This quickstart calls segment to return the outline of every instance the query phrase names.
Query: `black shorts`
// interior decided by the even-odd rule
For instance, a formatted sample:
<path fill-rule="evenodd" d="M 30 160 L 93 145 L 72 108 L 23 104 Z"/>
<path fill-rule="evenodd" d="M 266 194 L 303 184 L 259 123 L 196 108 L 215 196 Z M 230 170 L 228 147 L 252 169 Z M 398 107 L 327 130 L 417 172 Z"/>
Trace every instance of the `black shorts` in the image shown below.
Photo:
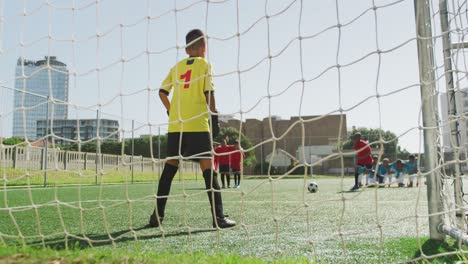
<path fill-rule="evenodd" d="M 180 132 L 168 132 L 167 153 L 167 157 L 176 157 L 182 154 L 182 158 L 187 158 L 193 160 L 208 159 L 212 157 L 212 152 L 211 138 L 209 132 L 188 132 L 182 133 L 182 139 Z M 179 150 L 179 145 L 180 147 L 180 153 Z M 182 142 L 179 141 L 182 140 Z"/>
<path fill-rule="evenodd" d="M 227 165 L 220 165 L 219 168 L 219 172 L 222 173 L 229 173 L 230 171 L 230 167 L 227 163 Z"/>

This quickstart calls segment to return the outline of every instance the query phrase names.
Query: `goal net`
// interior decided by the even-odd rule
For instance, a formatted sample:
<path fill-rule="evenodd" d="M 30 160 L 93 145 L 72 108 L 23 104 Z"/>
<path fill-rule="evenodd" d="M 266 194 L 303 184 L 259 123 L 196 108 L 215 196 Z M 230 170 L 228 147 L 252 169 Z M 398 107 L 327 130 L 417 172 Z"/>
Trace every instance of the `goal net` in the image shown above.
<path fill-rule="evenodd" d="M 0 242 L 6 246 L 25 246 L 61 248 L 95 248 L 184 253 L 203 252 L 253 256 L 304 258 L 317 262 L 391 262 L 424 261 L 441 258 L 445 261 L 466 260 L 467 243 L 466 160 L 468 90 L 466 52 L 468 5 L 466 1 L 411 1 L 407 0 L 327 1 L 236 1 L 232 0 L 116 1 L 103 0 L 81 1 L 0 1 L 0 169 L 1 173 L 0 206 Z M 220 135 L 212 137 L 213 168 L 217 171 L 225 214 L 238 225 L 228 229 L 214 228 L 203 173 L 198 162 L 182 154 L 171 158 L 180 162 L 168 198 L 164 222 L 159 227 L 148 227 L 148 221 L 155 208 L 160 178 L 167 160 L 169 120 L 159 92 L 164 79 L 175 64 L 187 57 L 185 35 L 196 27 L 206 34 L 206 59 L 214 69 L 202 78 L 212 78 L 218 113 L 204 112 L 219 117 Z M 363 150 L 354 148 L 353 137 L 357 131 L 367 143 L 376 162 L 372 169 L 358 168 Z M 431 249 L 431 241 L 445 240 L 451 247 L 445 252 Z M 175 90 L 195 81 L 182 77 L 173 85 Z M 197 117 L 186 119 L 178 117 L 176 121 L 182 128 Z M 225 153 L 217 152 L 224 141 L 227 146 Z M 234 156 L 242 156 L 238 169 Z M 310 182 L 315 183 L 313 193 L 308 190 Z"/>

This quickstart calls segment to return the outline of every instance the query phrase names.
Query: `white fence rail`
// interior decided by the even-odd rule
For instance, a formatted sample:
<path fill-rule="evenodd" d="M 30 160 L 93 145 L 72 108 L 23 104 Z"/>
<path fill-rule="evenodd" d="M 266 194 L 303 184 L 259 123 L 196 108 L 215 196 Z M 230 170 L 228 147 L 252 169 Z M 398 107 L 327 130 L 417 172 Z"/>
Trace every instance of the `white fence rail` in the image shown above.
<path fill-rule="evenodd" d="M 7 167 L 19 169 L 36 170 L 52 169 L 69 170 L 97 170 L 101 169 L 106 170 L 153 171 L 161 172 L 164 165 L 164 160 L 147 158 L 140 156 L 136 156 L 126 155 L 121 155 L 101 154 L 61 150 L 50 148 L 46 149 L 43 147 L 21 146 L 6 146 L 0 146 L 0 167 Z M 189 172 L 196 173 L 199 169 L 198 164 L 192 162 L 186 161 L 181 163 L 179 169 L 183 172 Z M 47 154 L 47 163 L 45 160 Z"/>

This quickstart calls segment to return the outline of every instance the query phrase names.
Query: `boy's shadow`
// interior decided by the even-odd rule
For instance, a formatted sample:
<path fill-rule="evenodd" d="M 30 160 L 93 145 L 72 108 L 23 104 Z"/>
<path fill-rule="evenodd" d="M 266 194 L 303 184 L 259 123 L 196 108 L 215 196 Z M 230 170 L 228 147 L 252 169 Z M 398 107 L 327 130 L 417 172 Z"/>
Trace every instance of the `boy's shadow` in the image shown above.
<path fill-rule="evenodd" d="M 421 257 L 421 251 L 427 256 L 431 256 L 442 253 L 447 252 L 455 252 L 451 255 L 448 255 L 444 256 L 442 261 L 446 263 L 456 263 L 457 261 L 461 261 L 461 260 L 460 256 L 456 252 L 458 248 L 458 243 L 455 241 L 453 245 L 450 244 L 445 241 L 428 239 L 423 245 L 422 243 L 421 249 L 414 252 L 413 258 L 417 258 Z M 466 251 L 466 247 L 462 247 L 465 249 Z"/>
<path fill-rule="evenodd" d="M 75 234 L 66 238 L 63 237 L 40 240 L 31 243 L 32 246 L 43 246 L 58 250 L 67 249 L 65 248 L 80 249 L 111 245 L 114 243 L 120 243 L 130 241 L 136 241 L 167 237 L 187 236 L 193 234 L 217 231 L 214 229 L 208 229 L 188 231 L 181 231 L 165 232 L 163 233 L 157 228 L 150 227 L 149 224 L 141 227 L 113 232 L 106 234 Z M 146 230 L 157 230 L 159 233 L 138 234 L 135 232 Z M 123 237 L 119 237 L 125 235 L 126 233 L 127 235 Z"/>

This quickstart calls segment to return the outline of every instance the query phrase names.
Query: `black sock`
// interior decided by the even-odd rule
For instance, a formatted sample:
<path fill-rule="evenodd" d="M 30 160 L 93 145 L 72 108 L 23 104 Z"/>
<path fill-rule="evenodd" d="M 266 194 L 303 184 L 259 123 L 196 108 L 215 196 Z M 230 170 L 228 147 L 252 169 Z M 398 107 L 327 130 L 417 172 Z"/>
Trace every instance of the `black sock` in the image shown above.
<path fill-rule="evenodd" d="M 227 184 L 227 186 L 230 186 L 230 174 L 226 174 Z"/>
<path fill-rule="evenodd" d="M 211 191 L 209 191 L 207 192 L 209 201 L 210 201 L 211 209 L 212 213 L 215 212 L 216 217 L 224 218 L 222 201 L 221 194 L 222 193 L 213 191 L 209 190 L 211 189 L 217 190 L 219 191 L 221 189 L 218 182 L 216 172 L 213 171 L 209 169 L 207 169 L 203 171 L 203 175 L 205 182 L 206 189 Z"/>
<path fill-rule="evenodd" d="M 157 211 L 158 215 L 160 218 L 164 217 L 164 213 L 167 200 L 167 197 L 162 198 L 158 198 L 161 196 L 165 196 L 169 195 L 170 190 L 172 181 L 176 173 L 177 173 L 178 167 L 167 163 L 165 163 L 164 168 L 159 181 L 157 195 L 158 196 L 157 201 Z"/>
<path fill-rule="evenodd" d="M 221 173 L 221 182 L 222 186 L 225 186 L 225 174 L 223 173 Z"/>
<path fill-rule="evenodd" d="M 355 173 L 355 186 L 358 186 L 358 180 L 359 176 L 358 173 Z"/>
<path fill-rule="evenodd" d="M 240 185 L 240 174 L 236 174 L 237 180 L 237 185 Z"/>

